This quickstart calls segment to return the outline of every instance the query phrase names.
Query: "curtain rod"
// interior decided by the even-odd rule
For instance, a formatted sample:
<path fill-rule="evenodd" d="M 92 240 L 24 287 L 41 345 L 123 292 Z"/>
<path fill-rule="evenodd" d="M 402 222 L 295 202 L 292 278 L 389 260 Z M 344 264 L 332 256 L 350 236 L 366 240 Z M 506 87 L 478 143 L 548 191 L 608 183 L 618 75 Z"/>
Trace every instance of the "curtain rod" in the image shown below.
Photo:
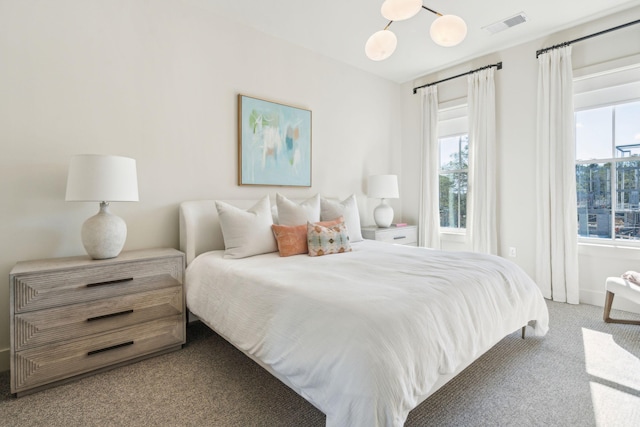
<path fill-rule="evenodd" d="M 502 70 L 502 62 L 485 66 L 463 73 L 447 78 L 420 86 L 413 88 L 413 94 L 416 94 L 418 89 L 434 85 L 454 79 L 471 74 L 486 69 L 494 67 L 498 70 Z"/>
<path fill-rule="evenodd" d="M 574 43 L 578 42 L 598 36 L 614 31 L 633 25 L 640 23 L 640 20 L 630 22 L 614 27 L 576 39 L 558 44 L 553 46 L 541 49 L 536 52 L 536 59 L 540 55 L 548 51 L 562 47 L 570 45 Z"/>

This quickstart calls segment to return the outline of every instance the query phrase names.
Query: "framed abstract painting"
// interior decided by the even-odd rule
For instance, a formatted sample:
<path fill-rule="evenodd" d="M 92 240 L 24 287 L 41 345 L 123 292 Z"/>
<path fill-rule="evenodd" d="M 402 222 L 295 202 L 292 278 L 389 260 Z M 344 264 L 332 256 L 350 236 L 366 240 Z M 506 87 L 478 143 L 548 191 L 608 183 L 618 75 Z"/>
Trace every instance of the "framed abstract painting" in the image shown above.
<path fill-rule="evenodd" d="M 238 185 L 301 186 L 299 187 L 311 187 L 311 140 L 312 130 L 311 111 L 291 106 L 246 96 L 239 94 L 238 102 Z"/>

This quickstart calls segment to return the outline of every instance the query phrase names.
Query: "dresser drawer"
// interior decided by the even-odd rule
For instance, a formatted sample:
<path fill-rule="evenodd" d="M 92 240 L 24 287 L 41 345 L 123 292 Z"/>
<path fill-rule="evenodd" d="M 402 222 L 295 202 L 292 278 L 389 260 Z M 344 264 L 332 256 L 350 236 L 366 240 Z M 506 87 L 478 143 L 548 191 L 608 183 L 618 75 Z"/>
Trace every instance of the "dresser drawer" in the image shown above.
<path fill-rule="evenodd" d="M 391 243 L 402 244 L 406 245 L 411 244 L 417 244 L 417 230 L 414 226 L 410 228 L 399 228 L 376 232 L 376 240 Z"/>
<path fill-rule="evenodd" d="M 364 238 L 390 243 L 417 246 L 417 227 L 414 225 L 409 225 L 404 227 L 397 227 L 381 228 L 373 226 L 363 227 L 362 232 Z"/>
<path fill-rule="evenodd" d="M 180 315 L 183 311 L 183 295 L 182 286 L 176 282 L 176 286 L 101 300 L 32 312 L 21 313 L 15 316 L 15 349 L 19 351 L 37 346 L 50 344 L 60 341 L 74 339 L 126 327 L 169 316 Z"/>
<path fill-rule="evenodd" d="M 59 271 L 46 272 L 18 275 L 14 276 L 14 312 L 18 313 L 105 298 L 116 295 L 121 295 L 160 288 L 174 286 L 182 281 L 182 257 L 157 259 L 132 263 L 122 263 L 115 265 L 96 265 L 89 267 Z"/>
<path fill-rule="evenodd" d="M 179 346 L 184 342 L 184 326 L 183 317 L 179 315 L 148 322 L 124 329 L 83 339 L 68 341 L 63 343 L 20 351 L 15 354 L 15 363 L 12 372 L 16 393 L 55 381 L 67 378 L 172 347 Z"/>

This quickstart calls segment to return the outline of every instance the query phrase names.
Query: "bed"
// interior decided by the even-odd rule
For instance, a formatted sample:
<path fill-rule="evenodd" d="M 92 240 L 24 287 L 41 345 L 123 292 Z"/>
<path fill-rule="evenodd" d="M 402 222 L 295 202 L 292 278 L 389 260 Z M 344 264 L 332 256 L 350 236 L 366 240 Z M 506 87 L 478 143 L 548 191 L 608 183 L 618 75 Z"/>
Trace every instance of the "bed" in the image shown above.
<path fill-rule="evenodd" d="M 446 252 L 367 240 L 351 243 L 351 252 L 315 257 L 304 255 L 281 257 L 275 252 L 238 259 L 224 258 L 224 243 L 214 200 L 184 201 L 180 207 L 180 245 L 188 264 L 185 277 L 185 290 L 188 309 L 212 329 L 326 414 L 326 426 L 402 426 L 409 412 L 507 335 L 528 325 L 535 335 L 542 336 L 548 331 L 548 314 L 545 302 L 536 284 L 514 263 L 499 257 L 466 252 Z M 249 208 L 255 201 L 231 201 L 240 208 Z"/>

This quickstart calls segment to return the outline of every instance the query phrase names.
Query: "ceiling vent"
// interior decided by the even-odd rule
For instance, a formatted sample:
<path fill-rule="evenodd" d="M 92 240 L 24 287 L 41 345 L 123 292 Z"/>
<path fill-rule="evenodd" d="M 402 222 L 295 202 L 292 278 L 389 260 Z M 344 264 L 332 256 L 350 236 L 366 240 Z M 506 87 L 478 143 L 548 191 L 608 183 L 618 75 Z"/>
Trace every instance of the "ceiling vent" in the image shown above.
<path fill-rule="evenodd" d="M 516 25 L 521 24 L 527 21 L 527 17 L 524 12 L 520 12 L 520 13 L 487 26 L 481 28 L 488 31 L 489 33 L 494 34 L 512 27 Z"/>

